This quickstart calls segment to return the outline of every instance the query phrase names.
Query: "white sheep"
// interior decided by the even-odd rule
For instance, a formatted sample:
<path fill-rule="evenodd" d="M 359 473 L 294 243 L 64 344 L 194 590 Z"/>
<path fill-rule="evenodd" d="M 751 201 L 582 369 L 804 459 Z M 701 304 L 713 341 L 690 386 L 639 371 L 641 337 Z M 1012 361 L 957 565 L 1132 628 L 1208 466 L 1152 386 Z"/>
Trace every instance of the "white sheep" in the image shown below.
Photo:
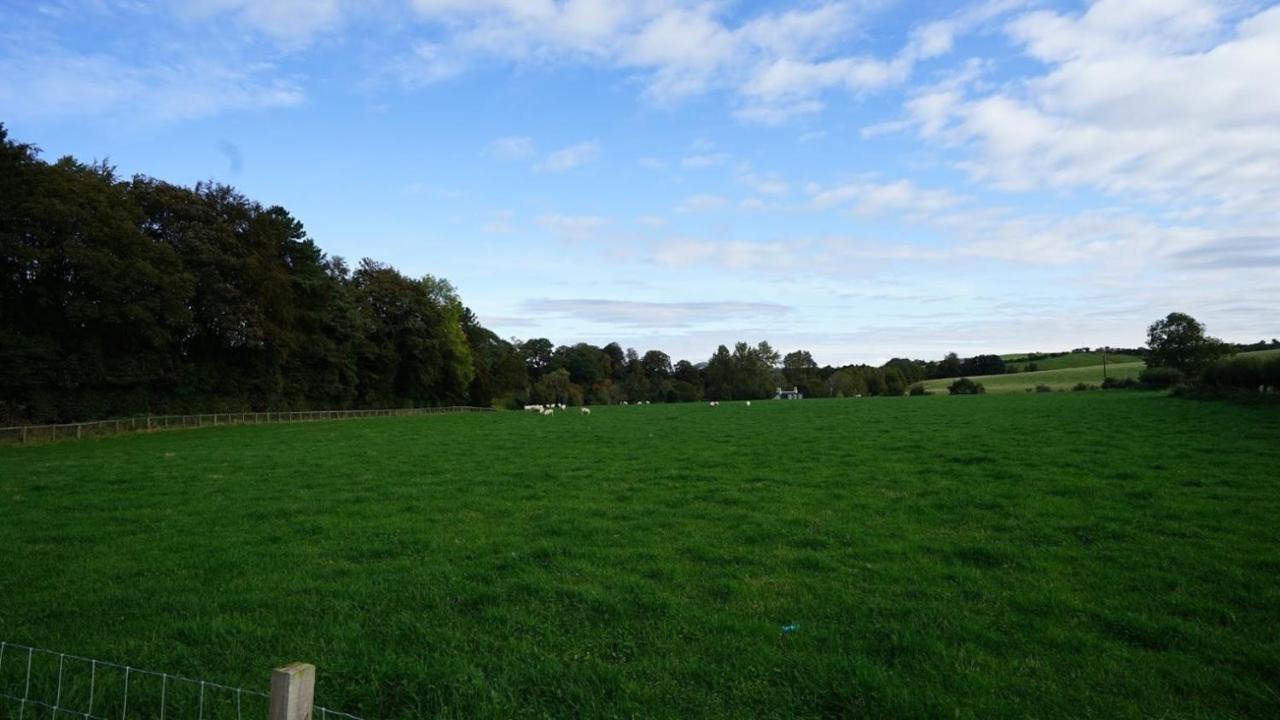
<path fill-rule="evenodd" d="M 581 415 L 585 415 L 589 416 L 591 413 L 591 409 L 587 407 L 581 407 L 580 410 Z"/>
<path fill-rule="evenodd" d="M 559 409 L 563 411 L 567 409 L 567 405 L 563 403 L 559 403 L 558 405 Z"/>
<path fill-rule="evenodd" d="M 550 416 L 554 414 L 555 410 L 551 408 L 546 408 L 540 412 L 544 416 Z"/>
<path fill-rule="evenodd" d="M 624 400 L 625 401 L 621 401 L 621 405 L 626 406 L 629 404 L 628 401 Z"/>
<path fill-rule="evenodd" d="M 540 412 L 544 409 L 542 405 L 534 404 L 525 405 L 523 409 L 526 411 L 533 411 Z"/>
<path fill-rule="evenodd" d="M 751 401 L 749 400 L 745 402 L 745 405 L 748 407 L 752 406 L 751 405 Z"/>

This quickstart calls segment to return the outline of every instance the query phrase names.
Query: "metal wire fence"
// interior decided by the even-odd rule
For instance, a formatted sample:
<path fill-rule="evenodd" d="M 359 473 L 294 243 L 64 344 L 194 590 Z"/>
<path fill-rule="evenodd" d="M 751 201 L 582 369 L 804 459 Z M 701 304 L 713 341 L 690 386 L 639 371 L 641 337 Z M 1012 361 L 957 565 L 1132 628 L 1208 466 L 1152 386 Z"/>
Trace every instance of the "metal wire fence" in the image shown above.
<path fill-rule="evenodd" d="M 77 423 L 0 427 L 0 444 L 21 444 L 164 430 L 231 425 L 249 425 L 294 422 L 309 422 L 378 417 L 395 417 L 472 412 L 494 412 L 493 408 L 466 406 L 357 410 L 343 410 L 218 413 L 187 415 L 144 416 Z"/>
<path fill-rule="evenodd" d="M 0 641 L 0 720 L 56 720 L 60 718 L 77 718 L 81 720 L 237 720 L 268 718 L 271 697 L 267 693 L 48 650 Z M 357 716 L 316 705 L 311 716 L 317 720 L 362 720 Z"/>

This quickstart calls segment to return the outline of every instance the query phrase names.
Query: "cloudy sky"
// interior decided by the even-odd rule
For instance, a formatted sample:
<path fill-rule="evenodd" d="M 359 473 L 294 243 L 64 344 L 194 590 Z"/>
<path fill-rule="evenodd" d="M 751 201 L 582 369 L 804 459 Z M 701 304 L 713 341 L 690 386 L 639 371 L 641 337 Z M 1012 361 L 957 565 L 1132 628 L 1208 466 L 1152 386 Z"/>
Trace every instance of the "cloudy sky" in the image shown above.
<path fill-rule="evenodd" d="M 451 278 L 485 323 L 504 336 L 621 343 L 700 361 L 722 342 L 768 339 L 780 350 L 809 349 L 823 363 L 1093 346 L 1142 344 L 1146 324 L 1172 310 L 1190 312 L 1227 340 L 1280 337 L 1280 4 L 1245 0 L 1055 0 L 751 2 L 726 0 L 36 0 L 0 3 L 0 119 L 17 139 L 41 145 L 47 157 L 107 158 L 125 174 L 146 173 L 174 182 L 227 181 L 263 203 L 285 205 L 330 254 L 386 260 L 407 273 Z"/>

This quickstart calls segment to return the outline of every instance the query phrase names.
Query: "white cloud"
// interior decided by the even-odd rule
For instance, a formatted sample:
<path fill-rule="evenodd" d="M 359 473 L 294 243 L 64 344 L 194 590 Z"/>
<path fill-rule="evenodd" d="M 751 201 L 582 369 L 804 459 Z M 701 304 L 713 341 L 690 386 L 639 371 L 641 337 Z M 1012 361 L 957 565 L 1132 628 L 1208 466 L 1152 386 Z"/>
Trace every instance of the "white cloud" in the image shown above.
<path fill-rule="evenodd" d="M 1280 94 L 1275 91 L 1274 71 L 1280 64 L 1280 6 L 1260 11 L 1229 24 L 1216 4 L 1202 0 L 1099 0 L 1080 16 L 1036 11 L 1008 23 L 1007 32 L 1030 56 L 1049 65 L 1044 74 L 988 94 L 966 92 L 964 88 L 932 89 L 908 103 L 908 112 L 922 137 L 976 150 L 977 157 L 965 165 L 973 175 L 1006 190 L 1089 187 L 1120 197 L 1142 196 L 1154 201 L 1181 205 L 1206 200 L 1227 216 L 1258 214 L 1280 217 Z"/>
<path fill-rule="evenodd" d="M 593 161 L 599 156 L 600 150 L 599 142 L 593 141 L 588 141 L 575 144 L 550 153 L 535 169 L 545 172 L 556 173 L 567 171 Z"/>
<path fill-rule="evenodd" d="M 688 195 L 676 208 L 677 211 L 689 213 L 694 212 L 705 212 L 722 208 L 728 204 L 728 200 L 724 197 L 712 194 L 700 194 Z"/>
<path fill-rule="evenodd" d="M 525 301 L 522 308 L 525 312 L 566 316 L 591 322 L 649 328 L 676 328 L 734 320 L 748 320 L 784 316 L 793 311 L 790 307 L 776 303 L 727 301 L 659 302 L 629 301 L 599 298 L 583 299 L 537 299 Z"/>
<path fill-rule="evenodd" d="M 500 210 L 492 213 L 487 221 L 483 224 L 482 229 L 485 233 L 500 235 L 512 234 L 516 230 L 513 223 L 514 215 L 511 210 Z"/>
<path fill-rule="evenodd" d="M 934 190 L 922 189 L 909 180 L 900 180 L 892 183 L 876 183 L 868 182 L 850 183 L 828 188 L 813 187 L 808 189 L 812 195 L 812 205 L 816 208 L 823 209 L 851 203 L 859 214 L 869 215 L 895 211 L 925 215 L 935 214 L 964 202 L 964 198 L 945 190 Z"/>
<path fill-rule="evenodd" d="M 703 169 L 723 165 L 731 159 L 729 155 L 724 153 L 707 153 L 687 156 L 681 159 L 681 167 L 688 169 Z"/>
<path fill-rule="evenodd" d="M 458 63 L 476 63 L 494 59 L 518 63 L 564 61 L 600 64 L 635 72 L 649 98 L 663 105 L 713 90 L 729 90 L 740 99 L 734 115 L 750 122 L 777 123 L 822 110 L 821 95 L 827 90 L 870 91 L 906 81 L 917 62 L 949 53 L 956 35 L 1006 9 L 1008 0 L 982 4 L 982 14 L 971 10 L 915 27 L 901 50 L 886 59 L 858 51 L 853 31 L 867 11 L 866 3 L 849 0 L 830 0 L 779 12 L 766 12 L 734 21 L 727 18 L 728 4 L 686 0 L 634 3 L 617 0 L 414 0 L 412 5 L 422 19 L 443 30 L 449 58 Z"/>
<path fill-rule="evenodd" d="M 777 173 L 763 173 L 755 171 L 749 163 L 744 162 L 739 164 L 736 175 L 737 181 L 748 187 L 757 194 L 776 197 L 786 195 L 790 190 L 790 184 Z"/>
<path fill-rule="evenodd" d="M 509 161 L 528 159 L 535 154 L 535 144 L 531 137 L 523 136 L 508 136 L 494 140 L 489 146 L 489 153 L 496 158 Z"/>
<path fill-rule="evenodd" d="M 568 242 L 583 242 L 599 239 L 603 228 L 608 224 L 608 220 L 602 217 L 586 215 L 566 215 L 554 213 L 549 213 L 538 216 L 537 223 L 558 239 Z"/>
<path fill-rule="evenodd" d="M 465 70 L 457 58 L 452 55 L 449 48 L 438 43 L 428 42 L 420 42 L 415 44 L 410 54 L 392 65 L 388 70 L 397 76 L 406 85 L 413 86 L 437 83 L 457 76 Z"/>
<path fill-rule="evenodd" d="M 232 110 L 287 107 L 304 101 L 303 91 L 291 80 L 275 77 L 275 68 L 266 64 L 234 66 L 220 62 L 176 59 L 170 62 L 129 63 L 107 55 L 79 53 L 45 45 L 40 51 L 0 58 L 0 103 L 11 115 L 32 117 L 82 115 L 111 115 L 139 122 L 168 122 L 205 117 Z"/>
<path fill-rule="evenodd" d="M 884 262 L 913 262 L 938 260 L 950 254 L 899 242 L 890 243 L 843 237 L 810 237 L 800 236 L 764 241 L 730 240 L 714 240 L 692 237 L 671 237 L 653 247 L 651 259 L 657 265 L 673 268 L 700 268 L 732 273 L 771 276 L 789 276 L 797 272 L 809 274 L 846 276 L 852 271 L 869 266 L 867 260 L 883 261 L 876 266 L 881 268 Z"/>
<path fill-rule="evenodd" d="M 220 13 L 230 13 L 246 26 L 268 35 L 280 44 L 287 47 L 299 47 L 308 44 L 316 35 L 339 27 L 353 2 L 341 0 L 190 0 L 174 4 L 179 13 L 202 21 Z"/>

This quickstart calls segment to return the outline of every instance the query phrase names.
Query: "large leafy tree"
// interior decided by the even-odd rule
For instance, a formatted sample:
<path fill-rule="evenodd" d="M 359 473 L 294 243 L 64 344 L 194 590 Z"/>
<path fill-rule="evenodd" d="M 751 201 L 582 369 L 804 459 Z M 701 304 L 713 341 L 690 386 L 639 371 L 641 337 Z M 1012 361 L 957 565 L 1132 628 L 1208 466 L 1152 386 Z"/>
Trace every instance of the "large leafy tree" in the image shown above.
<path fill-rule="evenodd" d="M 782 360 L 782 374 L 786 383 L 797 388 L 808 397 L 816 396 L 822 394 L 819 389 L 822 383 L 818 371 L 818 366 L 809 351 L 798 350 L 787 354 Z"/>
<path fill-rule="evenodd" d="M 1148 332 L 1146 364 L 1150 367 L 1166 367 L 1178 369 L 1189 376 L 1195 375 L 1216 360 L 1229 353 L 1229 348 L 1218 339 L 1207 336 L 1204 325 L 1185 313 L 1173 312 L 1149 326 Z"/>

